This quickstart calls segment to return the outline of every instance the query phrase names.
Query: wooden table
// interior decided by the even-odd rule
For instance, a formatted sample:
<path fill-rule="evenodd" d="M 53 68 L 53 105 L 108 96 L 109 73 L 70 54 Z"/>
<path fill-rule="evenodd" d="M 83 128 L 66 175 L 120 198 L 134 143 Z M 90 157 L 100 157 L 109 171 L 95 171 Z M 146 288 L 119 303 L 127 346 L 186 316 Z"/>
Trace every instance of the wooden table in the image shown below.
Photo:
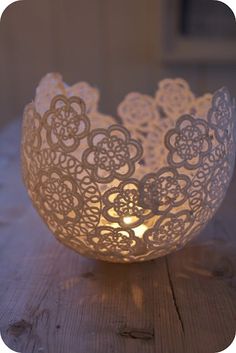
<path fill-rule="evenodd" d="M 236 177 L 232 182 L 226 198 L 216 216 L 204 232 L 193 242 L 180 251 L 163 258 L 142 264 L 120 265 L 99 262 L 87 259 L 64 247 L 55 240 L 32 207 L 21 182 L 18 153 L 20 130 L 18 121 L 5 128 L 0 134 L 0 327 L 4 341 L 14 350 L 23 353 L 126 353 L 213 353 L 225 349 L 233 339 L 236 327 L 236 212 Z"/>

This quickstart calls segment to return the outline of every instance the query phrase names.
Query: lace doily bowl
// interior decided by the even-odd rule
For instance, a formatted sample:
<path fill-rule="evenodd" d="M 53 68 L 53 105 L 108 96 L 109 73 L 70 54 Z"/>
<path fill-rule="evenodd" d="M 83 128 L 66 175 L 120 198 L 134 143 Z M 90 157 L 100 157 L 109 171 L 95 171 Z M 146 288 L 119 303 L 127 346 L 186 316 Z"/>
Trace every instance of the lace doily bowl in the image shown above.
<path fill-rule="evenodd" d="M 23 122 L 21 155 L 23 179 L 33 204 L 44 221 L 59 241 L 83 255 L 107 261 L 128 263 L 148 260 L 163 256 L 182 247 L 204 228 L 216 212 L 224 197 L 234 169 L 235 151 L 235 104 L 226 88 L 222 88 L 215 93 L 197 97 L 192 93 L 188 84 L 183 79 L 168 79 L 161 81 L 154 97 L 137 93 L 128 94 L 118 108 L 119 123 L 113 117 L 102 114 L 98 111 L 99 91 L 83 81 L 71 87 L 66 85 L 59 74 L 49 74 L 41 80 L 37 89 L 35 100 L 25 108 Z"/>

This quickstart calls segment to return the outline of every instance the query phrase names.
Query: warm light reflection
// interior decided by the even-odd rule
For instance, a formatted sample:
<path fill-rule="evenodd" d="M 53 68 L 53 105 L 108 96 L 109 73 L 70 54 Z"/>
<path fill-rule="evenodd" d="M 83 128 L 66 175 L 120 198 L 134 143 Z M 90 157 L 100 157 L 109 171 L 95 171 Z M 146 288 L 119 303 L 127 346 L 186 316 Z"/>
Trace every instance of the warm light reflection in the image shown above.
<path fill-rule="evenodd" d="M 132 221 L 132 217 L 124 217 L 124 223 L 127 224 L 131 224 L 133 220 Z"/>
<path fill-rule="evenodd" d="M 142 238 L 144 233 L 147 229 L 148 227 L 146 225 L 142 224 L 140 226 L 133 228 L 132 228 L 135 233 L 136 236 L 140 238 Z M 124 223 L 128 225 L 129 224 L 131 224 L 135 222 L 134 217 L 124 217 L 123 222 L 124 220 Z"/>
<path fill-rule="evenodd" d="M 134 231 L 136 236 L 140 238 L 143 238 L 143 235 L 144 233 L 148 228 L 146 225 L 142 224 L 141 225 L 135 228 L 133 228 Z"/>

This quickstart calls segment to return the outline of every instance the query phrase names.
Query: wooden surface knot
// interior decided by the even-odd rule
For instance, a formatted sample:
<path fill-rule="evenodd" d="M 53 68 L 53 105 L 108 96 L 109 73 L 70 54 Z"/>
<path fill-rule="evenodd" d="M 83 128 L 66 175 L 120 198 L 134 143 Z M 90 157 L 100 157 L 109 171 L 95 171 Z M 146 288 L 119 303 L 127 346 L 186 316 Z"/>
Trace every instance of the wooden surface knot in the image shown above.
<path fill-rule="evenodd" d="M 224 257 L 222 258 L 221 258 L 219 262 L 213 270 L 212 273 L 214 277 L 229 279 L 231 279 L 234 275 L 234 270 L 232 262 L 228 258 Z"/>
<path fill-rule="evenodd" d="M 86 273 L 82 273 L 81 277 L 93 280 L 95 279 L 95 274 L 92 272 L 84 272 Z"/>
<path fill-rule="evenodd" d="M 127 328 L 120 328 L 118 334 L 122 336 L 134 339 L 149 340 L 153 339 L 154 337 L 154 331 L 149 329 L 150 330 L 145 329 L 129 328 L 125 327 Z"/>
<path fill-rule="evenodd" d="M 32 325 L 28 322 L 23 319 L 21 320 L 16 322 L 12 324 L 10 324 L 7 330 L 8 333 L 16 337 L 18 337 L 23 334 L 23 333 L 29 329 L 30 330 L 32 329 Z"/>

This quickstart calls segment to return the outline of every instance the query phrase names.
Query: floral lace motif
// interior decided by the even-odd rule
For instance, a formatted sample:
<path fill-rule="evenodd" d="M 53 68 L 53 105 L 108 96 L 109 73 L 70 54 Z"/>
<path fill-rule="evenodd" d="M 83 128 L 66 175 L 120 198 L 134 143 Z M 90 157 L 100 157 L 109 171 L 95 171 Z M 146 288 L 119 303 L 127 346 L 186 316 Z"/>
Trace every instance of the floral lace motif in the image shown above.
<path fill-rule="evenodd" d="M 159 172 L 147 174 L 140 182 L 140 203 L 144 209 L 151 209 L 154 214 L 165 214 L 169 212 L 172 208 L 183 204 L 187 197 L 186 191 L 190 185 L 190 180 L 188 176 L 184 175 L 180 175 L 175 169 L 167 167 L 163 167 Z"/>
<path fill-rule="evenodd" d="M 86 108 L 86 114 L 90 114 L 97 111 L 99 98 L 99 91 L 95 88 L 91 87 L 88 83 L 84 82 L 80 82 L 71 87 L 66 87 L 66 92 L 68 97 L 79 97 L 85 102 Z"/>
<path fill-rule="evenodd" d="M 43 115 L 50 107 L 50 106 L 52 99 L 58 95 L 65 95 L 65 90 L 61 75 L 57 73 L 50 73 L 43 77 L 38 86 L 36 91 L 35 104 L 35 108 L 37 112 L 41 115 Z"/>
<path fill-rule="evenodd" d="M 105 206 L 103 209 L 103 214 L 105 218 L 111 222 L 117 222 L 121 226 L 125 228 L 131 228 L 136 227 L 144 222 L 144 220 L 151 217 L 152 215 L 150 211 L 141 207 L 139 203 L 140 196 L 139 191 L 139 182 L 133 178 L 128 180 L 120 183 L 118 187 L 114 187 L 105 192 L 103 196 L 103 202 Z"/>
<path fill-rule="evenodd" d="M 168 160 L 170 165 L 177 167 L 184 167 L 188 169 L 194 169 L 199 167 L 204 157 L 208 153 L 211 148 L 211 138 L 209 134 L 209 130 L 207 124 L 204 120 L 199 119 L 195 119 L 189 115 L 181 117 L 178 121 L 175 129 L 168 131 L 165 137 L 166 146 L 169 150 Z"/>
<path fill-rule="evenodd" d="M 165 79 L 160 82 L 158 90 L 156 94 L 156 101 L 159 107 L 161 107 L 166 115 L 176 120 L 176 117 L 187 113 L 191 107 L 194 101 L 194 96 L 190 89 L 189 85 L 184 80 L 180 79 Z"/>
<path fill-rule="evenodd" d="M 25 152 L 28 157 L 29 157 L 34 153 L 40 150 L 42 144 L 41 131 L 41 125 L 42 127 L 41 119 L 40 115 L 36 112 L 34 105 L 32 103 L 28 105 L 27 105 L 24 111 L 24 116 L 22 129 L 23 131 L 22 135 L 23 139 L 23 143 L 25 147 Z"/>
<path fill-rule="evenodd" d="M 98 107 L 99 99 L 100 95 L 98 90 L 85 82 L 80 82 L 72 86 L 70 86 L 63 82 L 62 76 L 57 73 L 49 73 L 41 80 L 39 86 L 37 87 L 35 101 L 35 109 L 41 116 L 50 109 L 51 102 L 54 97 L 61 95 L 67 98 L 74 97 L 79 97 L 85 102 L 86 108 L 86 114 L 90 114 L 89 115 L 91 126 L 96 128 L 107 127 L 112 124 L 116 122 L 114 118 L 102 114 L 98 111 Z"/>
<path fill-rule="evenodd" d="M 147 243 L 150 249 L 156 249 L 160 248 L 164 246 L 171 245 L 175 242 L 176 243 L 180 243 L 187 234 L 193 224 L 194 220 L 190 212 L 186 211 L 182 211 L 176 214 L 169 214 L 165 216 L 160 218 L 152 229 L 147 230 L 144 234 L 144 239 Z"/>
<path fill-rule="evenodd" d="M 59 74 L 49 74 L 40 82 L 35 101 L 27 106 L 24 112 L 21 155 L 23 178 L 32 202 L 49 228 L 62 243 L 84 255 L 114 262 L 126 262 L 143 261 L 162 256 L 180 248 L 203 229 L 216 212 L 224 197 L 234 169 L 236 142 L 236 106 L 225 87 L 213 95 L 209 94 L 195 98 L 187 83 L 180 79 L 162 81 L 154 98 L 138 93 L 129 94 L 118 107 L 118 113 L 124 125 L 114 124 L 115 118 L 100 113 L 98 109 L 99 91 L 86 83 L 81 82 L 71 87 L 66 86 Z"/>
<path fill-rule="evenodd" d="M 83 156 L 83 161 L 87 168 L 91 169 L 92 175 L 95 180 L 100 183 L 106 183 L 111 181 L 115 178 L 122 180 L 129 177 L 134 173 L 135 167 L 135 162 L 141 158 L 142 154 L 142 148 L 136 141 L 130 138 L 128 131 L 121 126 L 117 125 L 113 125 L 106 130 L 104 129 L 97 129 L 92 131 L 88 138 L 88 142 L 89 148 L 84 151 Z"/>
<path fill-rule="evenodd" d="M 52 101 L 49 111 L 46 112 L 43 118 L 45 127 L 47 132 L 47 141 L 49 146 L 54 149 L 60 149 L 66 152 L 71 152 L 75 150 L 80 144 L 80 140 L 84 138 L 89 132 L 90 124 L 89 120 L 85 114 L 86 109 L 83 101 L 77 97 L 72 97 L 68 99 L 62 96 L 56 96 Z"/>
<path fill-rule="evenodd" d="M 35 201 L 35 205 L 39 212 L 52 230 L 57 234 L 62 228 L 67 231 L 72 227 L 78 231 L 77 236 L 81 236 L 86 235 L 88 231 L 95 229 L 99 222 L 101 213 L 101 204 L 100 193 L 98 188 L 91 178 L 88 172 L 80 162 L 73 157 L 49 150 L 42 150 L 35 158 L 30 165 L 29 173 L 28 177 L 29 181 L 28 185 L 31 197 Z"/>
<path fill-rule="evenodd" d="M 39 181 L 38 189 L 35 190 L 39 195 L 40 200 L 42 207 L 46 212 L 50 212 L 54 213 L 58 221 L 73 221 L 76 217 L 76 216 L 80 217 L 80 210 L 82 209 L 83 203 L 81 197 L 73 180 L 70 176 L 64 176 L 59 170 L 55 170 L 51 169 L 48 173 L 43 172 L 40 174 Z M 77 216 L 74 210 L 75 208 L 78 211 Z"/>
<path fill-rule="evenodd" d="M 206 224 L 211 219 L 218 208 L 225 194 L 234 169 L 234 161 L 229 152 L 226 152 L 225 145 L 218 145 L 204 160 L 202 166 L 198 169 L 188 190 L 188 196 L 189 204 L 197 222 L 201 224 Z"/>
<path fill-rule="evenodd" d="M 221 142 L 228 138 L 229 132 L 228 128 L 232 123 L 232 110 L 231 99 L 228 90 L 225 88 L 223 88 L 217 92 L 213 98 L 213 105 L 208 114 L 208 120 L 211 127 L 215 129 L 217 139 Z"/>
<path fill-rule="evenodd" d="M 129 229 L 116 228 L 105 226 L 98 228 L 95 234 L 91 234 L 88 238 L 88 242 L 90 243 L 97 253 L 103 255 L 103 256 L 116 257 L 133 255 L 139 248 L 140 239 L 135 236 L 133 231 Z"/>
<path fill-rule="evenodd" d="M 126 97 L 124 101 L 119 105 L 118 110 L 118 114 L 124 122 L 126 126 L 132 126 L 132 125 L 136 127 L 138 134 L 138 129 L 149 132 L 150 123 L 158 123 L 159 115 L 156 104 L 154 99 L 150 97 L 143 94 L 137 93 L 129 93 Z"/>

